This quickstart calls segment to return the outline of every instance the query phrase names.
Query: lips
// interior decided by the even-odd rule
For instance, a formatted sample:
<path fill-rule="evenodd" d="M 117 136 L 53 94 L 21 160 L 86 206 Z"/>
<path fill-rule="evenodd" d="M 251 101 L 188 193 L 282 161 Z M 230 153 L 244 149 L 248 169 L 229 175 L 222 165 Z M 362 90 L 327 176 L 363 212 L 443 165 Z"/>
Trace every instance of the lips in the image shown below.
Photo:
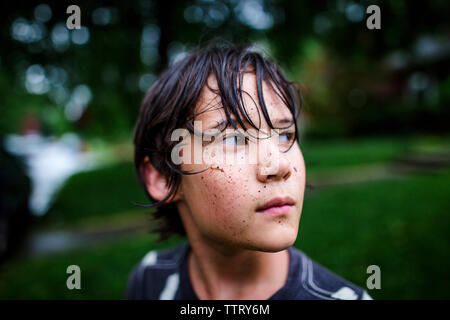
<path fill-rule="evenodd" d="M 262 213 L 275 214 L 275 215 L 288 213 L 293 205 L 295 204 L 295 202 L 292 198 L 288 197 L 276 197 L 257 209 L 257 212 Z"/>

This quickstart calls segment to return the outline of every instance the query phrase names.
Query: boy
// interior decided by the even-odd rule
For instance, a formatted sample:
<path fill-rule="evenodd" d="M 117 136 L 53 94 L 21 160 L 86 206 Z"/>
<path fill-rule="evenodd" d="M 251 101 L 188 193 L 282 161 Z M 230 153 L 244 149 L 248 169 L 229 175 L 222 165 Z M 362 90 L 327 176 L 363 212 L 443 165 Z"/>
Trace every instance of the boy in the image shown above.
<path fill-rule="evenodd" d="M 364 290 L 340 278 L 313 261 L 293 246 L 297 237 L 305 186 L 305 168 L 297 137 L 297 121 L 301 99 L 299 89 L 286 78 L 275 64 L 246 47 L 218 46 L 212 45 L 194 52 L 165 71 L 149 90 L 142 104 L 134 134 L 136 172 L 140 182 L 157 209 L 156 215 L 163 223 L 157 227 L 162 240 L 176 233 L 188 236 L 188 242 L 176 248 L 159 251 L 150 251 L 134 269 L 129 280 L 126 298 L 132 299 L 370 299 Z"/>

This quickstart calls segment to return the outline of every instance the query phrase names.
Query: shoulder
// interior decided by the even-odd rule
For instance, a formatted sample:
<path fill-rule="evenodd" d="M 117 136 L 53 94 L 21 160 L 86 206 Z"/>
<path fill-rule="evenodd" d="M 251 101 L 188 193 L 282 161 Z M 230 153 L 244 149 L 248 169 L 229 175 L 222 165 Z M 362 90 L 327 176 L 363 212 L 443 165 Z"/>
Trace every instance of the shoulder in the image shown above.
<path fill-rule="evenodd" d="M 173 293 L 171 288 L 177 288 L 179 283 L 179 270 L 187 245 L 187 243 L 173 248 L 162 250 L 150 250 L 133 269 L 129 277 L 125 298 L 126 299 L 140 300 L 141 299 L 162 299 L 166 298 Z"/>
<path fill-rule="evenodd" d="M 308 295 L 312 299 L 341 300 L 372 300 L 369 294 L 362 288 L 344 279 L 313 260 L 304 253 L 295 247 L 291 247 L 290 251 L 294 258 L 299 264 L 298 268 L 301 270 L 299 279 L 301 286 L 304 295 Z"/>

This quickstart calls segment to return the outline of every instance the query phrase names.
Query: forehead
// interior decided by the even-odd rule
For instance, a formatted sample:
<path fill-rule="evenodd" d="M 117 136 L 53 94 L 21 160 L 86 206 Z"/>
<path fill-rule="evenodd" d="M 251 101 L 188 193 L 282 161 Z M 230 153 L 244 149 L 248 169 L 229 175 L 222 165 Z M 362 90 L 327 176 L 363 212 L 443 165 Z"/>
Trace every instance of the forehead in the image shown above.
<path fill-rule="evenodd" d="M 203 128 L 209 128 L 215 125 L 219 122 L 226 120 L 226 116 L 225 112 L 218 89 L 217 81 L 214 75 L 210 75 L 207 80 L 208 85 L 204 85 L 198 100 L 194 111 L 195 115 L 195 121 L 202 121 Z M 264 117 L 261 105 L 260 105 L 258 96 L 256 76 L 254 73 L 245 73 L 242 82 L 242 91 L 243 107 L 251 120 L 259 129 L 268 125 Z M 293 116 L 287 106 L 283 103 L 281 99 L 274 91 L 269 84 L 263 81 L 263 90 L 264 100 L 270 120 L 274 124 L 276 120 L 287 119 L 293 119 Z M 240 118 L 244 120 L 244 116 L 239 112 Z"/>

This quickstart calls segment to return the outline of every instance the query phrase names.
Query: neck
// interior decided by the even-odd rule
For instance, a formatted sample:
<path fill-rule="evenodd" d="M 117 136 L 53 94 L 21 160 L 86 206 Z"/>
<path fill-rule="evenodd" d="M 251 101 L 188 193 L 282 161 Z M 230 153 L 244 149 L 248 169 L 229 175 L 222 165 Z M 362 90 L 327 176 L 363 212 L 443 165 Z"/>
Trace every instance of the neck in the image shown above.
<path fill-rule="evenodd" d="M 189 254 L 188 259 L 189 276 L 195 292 L 200 299 L 229 299 L 233 300 L 242 299 L 268 299 L 286 283 L 289 269 L 289 254 L 287 249 L 276 253 L 226 247 L 222 245 L 207 243 L 209 242 L 191 241 L 191 245 L 192 249 Z"/>

